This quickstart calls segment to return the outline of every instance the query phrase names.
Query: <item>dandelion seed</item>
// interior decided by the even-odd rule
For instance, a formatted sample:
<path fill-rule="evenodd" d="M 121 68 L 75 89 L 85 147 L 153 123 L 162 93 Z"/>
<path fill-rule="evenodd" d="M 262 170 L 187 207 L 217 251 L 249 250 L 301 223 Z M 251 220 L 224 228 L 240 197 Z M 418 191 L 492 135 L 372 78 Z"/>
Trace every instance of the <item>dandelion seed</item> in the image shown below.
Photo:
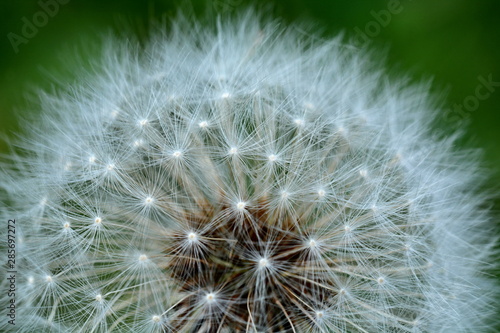
<path fill-rule="evenodd" d="M 360 176 L 364 178 L 366 178 L 368 174 L 368 171 L 365 169 L 361 169 L 359 172 Z"/>
<path fill-rule="evenodd" d="M 212 303 L 216 300 L 216 296 L 215 293 L 208 293 L 207 295 L 206 293 L 205 299 L 207 302 L 208 303 Z"/>
<path fill-rule="evenodd" d="M 294 122 L 298 127 L 303 127 L 305 125 L 305 121 L 302 119 L 295 119 Z"/>
<path fill-rule="evenodd" d="M 258 262 L 259 269 L 263 269 L 269 266 L 270 264 L 268 259 L 266 258 L 261 258 Z"/>
<path fill-rule="evenodd" d="M 308 244 L 308 246 L 312 248 L 316 248 L 318 245 L 317 241 L 313 239 L 311 239 Z"/>
<path fill-rule="evenodd" d="M 198 125 L 199 127 L 203 129 L 207 128 L 209 124 L 208 123 L 207 121 L 201 121 Z"/>
<path fill-rule="evenodd" d="M 187 236 L 188 241 L 191 243 L 199 242 L 198 241 L 198 235 L 196 233 L 192 232 L 190 232 Z"/>
<path fill-rule="evenodd" d="M 268 160 L 271 162 L 275 162 L 278 158 L 275 154 L 272 154 L 268 156 Z"/>
<path fill-rule="evenodd" d="M 141 139 L 137 139 L 139 140 L 135 140 L 133 143 L 133 146 L 137 148 L 137 147 L 141 147 L 143 144 L 143 140 Z"/>
<path fill-rule="evenodd" d="M 182 156 L 182 152 L 179 150 L 175 151 L 172 153 L 172 155 L 173 157 L 177 159 L 181 157 Z"/>
<path fill-rule="evenodd" d="M 236 204 L 236 208 L 241 211 L 245 209 L 246 205 L 246 202 L 241 201 Z"/>

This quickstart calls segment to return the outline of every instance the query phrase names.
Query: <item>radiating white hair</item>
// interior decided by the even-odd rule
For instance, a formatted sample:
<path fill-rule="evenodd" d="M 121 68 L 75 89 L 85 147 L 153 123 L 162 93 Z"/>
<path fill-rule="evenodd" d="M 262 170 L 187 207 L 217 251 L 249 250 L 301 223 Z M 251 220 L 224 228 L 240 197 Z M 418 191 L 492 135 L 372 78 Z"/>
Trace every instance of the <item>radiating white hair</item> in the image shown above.
<path fill-rule="evenodd" d="M 341 36 L 328 42 L 302 35 L 275 22 L 262 23 L 261 17 L 250 10 L 236 19 L 220 19 L 214 30 L 183 19 L 173 22 L 167 33 L 158 33 L 142 51 L 123 41 L 110 41 L 100 63 L 81 82 L 55 94 L 40 94 L 42 117 L 2 175 L 3 201 L 12 208 L 3 218 L 16 218 L 17 332 L 371 332 L 480 332 L 488 329 L 496 287 L 483 275 L 494 246 L 487 211 L 481 208 L 487 198 L 477 190 L 485 178 L 475 152 L 453 150 L 454 138 L 437 140 L 430 130 L 437 109 L 426 84 L 409 85 L 406 80 L 388 79 L 375 52 L 350 46 Z M 0 329 L 12 329 L 3 315 Z M 3 292 L 1 305 L 10 300 Z"/>

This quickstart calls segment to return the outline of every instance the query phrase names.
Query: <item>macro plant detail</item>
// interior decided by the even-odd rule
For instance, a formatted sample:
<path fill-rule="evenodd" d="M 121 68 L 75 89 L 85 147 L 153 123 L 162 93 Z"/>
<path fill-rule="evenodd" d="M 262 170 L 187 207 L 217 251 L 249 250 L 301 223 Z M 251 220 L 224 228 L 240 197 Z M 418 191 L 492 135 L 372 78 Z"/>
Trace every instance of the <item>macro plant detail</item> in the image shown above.
<path fill-rule="evenodd" d="M 233 20 L 219 21 L 215 30 L 179 18 L 164 33 L 158 33 L 144 50 L 120 40 L 110 41 L 93 73 L 82 75 L 79 83 L 61 88 L 54 94 L 40 94 L 42 118 L 30 129 L 31 133 L 2 175 L 2 198 L 18 221 L 17 258 L 19 273 L 18 332 L 336 332 L 478 332 L 487 330 L 495 287 L 482 273 L 493 247 L 487 212 L 481 208 L 486 197 L 476 192 L 483 178 L 473 151 L 454 151 L 454 138 L 433 138 L 430 124 L 437 109 L 426 84 L 408 85 L 405 80 L 388 80 L 372 52 L 352 47 L 340 37 L 326 42 L 300 35 L 292 28 L 283 29 L 275 22 L 265 23 L 251 11 Z"/>

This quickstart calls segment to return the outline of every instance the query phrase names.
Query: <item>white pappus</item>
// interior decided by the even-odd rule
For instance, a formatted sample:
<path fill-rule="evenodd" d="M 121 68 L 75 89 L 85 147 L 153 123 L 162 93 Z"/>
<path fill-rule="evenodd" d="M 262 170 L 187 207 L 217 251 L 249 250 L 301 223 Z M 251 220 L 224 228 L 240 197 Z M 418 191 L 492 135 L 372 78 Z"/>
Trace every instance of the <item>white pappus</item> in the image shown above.
<path fill-rule="evenodd" d="M 482 208 L 487 197 L 478 190 L 485 177 L 474 151 L 455 151 L 453 138 L 438 139 L 432 136 L 431 125 L 438 109 L 427 84 L 409 85 L 405 79 L 388 79 L 375 53 L 364 48 L 355 48 L 341 37 L 328 41 L 301 34 L 249 11 L 233 19 L 220 19 L 213 29 L 180 18 L 162 33 L 157 33 L 143 49 L 121 40 L 110 41 L 99 63 L 77 83 L 52 94 L 40 94 L 41 116 L 2 173 L 2 201 L 11 208 L 3 216 L 16 216 L 18 281 L 17 332 L 208 332 L 270 332 L 321 333 L 387 332 L 430 333 L 487 332 L 492 315 L 497 287 L 484 274 L 494 244 L 487 210 Z M 1 319 L 0 330 L 10 329 L 5 319 Z M 3 293 L 1 305 L 9 301 Z"/>

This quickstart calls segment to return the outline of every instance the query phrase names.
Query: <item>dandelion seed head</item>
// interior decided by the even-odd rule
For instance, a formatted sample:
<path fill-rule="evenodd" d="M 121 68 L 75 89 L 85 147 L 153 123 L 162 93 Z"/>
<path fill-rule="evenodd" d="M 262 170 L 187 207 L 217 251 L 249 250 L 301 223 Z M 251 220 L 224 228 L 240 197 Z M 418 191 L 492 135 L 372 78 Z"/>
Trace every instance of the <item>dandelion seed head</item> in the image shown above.
<path fill-rule="evenodd" d="M 101 63 L 92 68 L 82 83 L 70 84 L 54 94 L 39 93 L 43 117 L 12 160 L 12 166 L 3 165 L 0 198 L 16 212 L 16 267 L 23 278 L 16 305 L 24 319 L 17 328 L 20 333 L 41 332 L 180 332 L 330 332 L 341 333 L 384 332 L 484 332 L 489 328 L 498 288 L 485 274 L 484 263 L 491 262 L 495 243 L 485 200 L 487 196 L 479 193 L 485 177 L 473 151 L 458 152 L 453 138 L 441 139 L 430 136 L 433 114 L 439 114 L 426 86 L 389 78 L 377 64 L 379 55 L 362 48 L 353 48 L 340 37 L 328 43 L 292 28 L 278 28 L 250 10 L 232 20 L 221 16 L 212 29 L 179 17 L 170 30 L 152 36 L 152 41 L 133 47 L 134 42 L 113 40 L 103 52 Z M 3 293 L 0 302 L 8 305 L 8 297 Z M 3 320 L 0 331 L 11 329 Z"/>

